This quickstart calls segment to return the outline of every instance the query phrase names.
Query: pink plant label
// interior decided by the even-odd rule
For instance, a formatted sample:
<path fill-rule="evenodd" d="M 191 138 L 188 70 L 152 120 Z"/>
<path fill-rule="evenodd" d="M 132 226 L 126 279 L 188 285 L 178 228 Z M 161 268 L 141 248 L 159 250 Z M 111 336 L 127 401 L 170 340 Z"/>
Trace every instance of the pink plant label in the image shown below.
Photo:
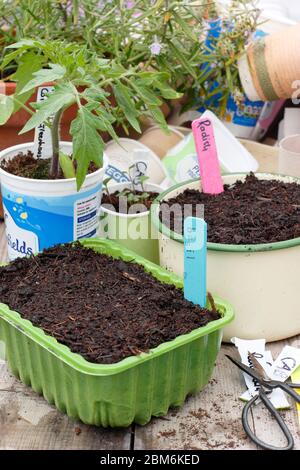
<path fill-rule="evenodd" d="M 202 119 L 193 120 L 192 127 L 199 164 L 203 193 L 218 194 L 224 191 L 217 151 L 213 128 L 213 122 L 209 119 Z"/>

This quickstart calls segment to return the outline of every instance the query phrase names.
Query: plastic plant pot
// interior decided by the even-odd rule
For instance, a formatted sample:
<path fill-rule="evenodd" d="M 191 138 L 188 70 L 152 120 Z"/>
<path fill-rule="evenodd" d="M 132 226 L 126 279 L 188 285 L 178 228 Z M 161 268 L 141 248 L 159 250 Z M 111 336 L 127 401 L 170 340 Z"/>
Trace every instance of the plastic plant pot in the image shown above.
<path fill-rule="evenodd" d="M 234 306 L 236 314 L 235 319 L 224 331 L 224 340 L 229 341 L 234 336 L 250 339 L 264 338 L 268 341 L 274 341 L 284 339 L 300 333 L 300 319 L 298 302 L 300 261 L 300 238 L 274 243 L 251 245 L 243 245 L 208 243 L 208 257 L 207 264 L 208 288 L 217 295 L 224 296 Z M 152 222 L 158 230 L 160 263 L 162 267 L 182 277 L 183 273 L 183 239 L 160 222 L 158 215 L 160 203 L 174 197 L 188 188 L 199 189 L 199 180 L 193 180 L 174 186 L 160 195 L 152 205 Z M 300 184 L 300 179 L 270 174 L 256 173 L 258 179 L 276 179 L 287 182 L 295 182 Z M 245 174 L 223 175 L 223 180 L 226 185 L 245 178 Z"/>
<path fill-rule="evenodd" d="M 79 354 L 72 353 L 68 347 L 57 342 L 53 337 L 49 336 L 3 304 L 0 304 L 0 329 L 1 339 L 6 343 L 6 355 L 10 369 L 18 377 L 60 410 L 67 413 L 69 417 L 81 420 L 85 423 L 105 427 L 127 427 L 133 422 L 143 425 L 149 422 L 152 416 L 162 416 L 166 414 L 170 406 L 182 406 L 187 395 L 199 392 L 209 381 L 221 343 L 222 327 L 233 319 L 233 312 L 231 306 L 215 297 L 216 306 L 223 317 L 187 334 L 179 336 L 173 340 L 162 344 L 146 353 L 130 357 L 111 365 L 94 364 L 87 361 Z M 158 266 L 140 257 L 135 257 L 134 253 L 111 241 L 100 239 L 89 239 L 81 242 L 98 252 L 128 261 L 134 259 L 156 278 L 167 284 L 173 284 L 179 288 L 183 287 L 182 280 L 164 270 Z"/>
<path fill-rule="evenodd" d="M 29 255 L 59 243 L 64 243 L 83 238 L 96 236 L 99 224 L 99 213 L 101 200 L 104 169 L 102 168 L 88 175 L 81 189 L 77 192 L 75 178 L 55 180 L 40 180 L 20 177 L 11 174 L 0 168 L 1 188 L 4 210 L 9 259 L 15 259 L 16 257 Z M 20 152 L 27 153 L 28 149 L 33 151 L 34 143 L 27 143 L 14 146 L 0 152 L 0 160 L 11 158 Z M 72 142 L 61 142 L 61 147 L 63 151 L 70 154 L 72 150 Z"/>
<path fill-rule="evenodd" d="M 154 230 L 151 220 L 151 215 L 149 211 L 138 214 L 128 214 L 118 213 L 102 206 L 101 205 L 99 232 L 100 237 L 111 239 L 116 241 L 121 245 L 133 251 L 139 255 L 155 263 L 159 262 L 157 230 Z M 108 192 L 113 193 L 117 191 L 121 191 L 130 186 L 129 182 L 111 185 Z M 150 191 L 160 193 L 164 190 L 159 186 L 154 184 L 146 183 L 144 185 L 145 191 Z"/>

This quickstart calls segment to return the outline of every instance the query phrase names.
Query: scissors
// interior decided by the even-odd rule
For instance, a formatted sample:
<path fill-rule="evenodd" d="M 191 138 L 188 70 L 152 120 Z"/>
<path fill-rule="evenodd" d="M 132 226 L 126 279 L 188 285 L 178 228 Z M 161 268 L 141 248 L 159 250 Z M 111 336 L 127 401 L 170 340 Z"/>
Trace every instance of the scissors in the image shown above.
<path fill-rule="evenodd" d="M 295 388 L 300 388 L 300 384 L 297 384 L 289 382 L 282 382 L 270 379 L 266 374 L 263 368 L 259 363 L 253 354 L 250 354 L 253 368 L 248 367 L 239 361 L 228 355 L 225 356 L 240 369 L 256 380 L 260 385 L 258 393 L 249 400 L 243 408 L 242 417 L 242 421 L 243 427 L 246 433 L 254 443 L 264 449 L 271 450 L 291 450 L 294 446 L 294 440 L 292 435 L 286 424 L 281 416 L 272 403 L 268 396 L 274 389 L 279 388 L 288 394 L 298 403 L 300 403 L 300 397 L 294 389 Z M 253 405 L 259 398 L 269 411 L 276 421 L 281 429 L 287 441 L 287 445 L 284 447 L 277 447 L 266 443 L 258 438 L 253 432 L 249 424 L 249 413 Z"/>

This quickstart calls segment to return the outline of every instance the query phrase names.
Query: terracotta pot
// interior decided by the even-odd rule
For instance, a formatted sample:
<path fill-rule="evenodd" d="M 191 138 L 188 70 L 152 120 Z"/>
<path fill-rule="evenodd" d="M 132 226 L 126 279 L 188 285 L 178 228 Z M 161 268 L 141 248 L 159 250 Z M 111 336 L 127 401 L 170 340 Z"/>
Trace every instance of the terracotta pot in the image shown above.
<path fill-rule="evenodd" d="M 34 140 L 34 130 L 31 131 L 25 134 L 19 135 L 20 130 L 24 127 L 30 116 L 24 109 L 21 109 L 13 115 L 6 124 L 0 127 L 0 151 L 14 145 Z M 76 104 L 67 109 L 63 115 L 61 123 L 61 139 L 67 141 L 71 139 L 69 132 L 70 122 L 76 115 Z M 11 95 L 15 93 L 16 83 L 12 82 L 0 82 L 1 92 L 7 95 Z M 30 102 L 36 101 L 36 91 L 26 103 L 30 108 Z"/>

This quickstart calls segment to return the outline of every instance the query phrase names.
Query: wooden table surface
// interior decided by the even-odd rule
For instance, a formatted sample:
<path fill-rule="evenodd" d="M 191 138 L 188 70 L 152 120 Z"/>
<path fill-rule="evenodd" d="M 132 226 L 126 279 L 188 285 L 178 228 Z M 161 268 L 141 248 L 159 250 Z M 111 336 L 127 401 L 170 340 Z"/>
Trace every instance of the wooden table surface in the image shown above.
<path fill-rule="evenodd" d="M 241 425 L 241 415 L 243 404 L 237 397 L 246 389 L 242 377 L 238 370 L 225 358 L 224 354 L 233 351 L 234 347 L 229 345 L 222 345 L 213 376 L 209 384 L 201 393 L 189 398 L 181 409 L 170 410 L 166 418 L 154 418 L 147 426 L 133 426 L 127 429 L 110 430 L 89 426 L 73 421 L 50 405 L 45 400 L 12 376 L 9 372 L 5 361 L 0 358 L 0 449 L 80 449 L 127 450 L 131 448 L 151 450 L 160 449 L 180 450 L 207 449 L 258 449 L 246 436 Z M 257 406 L 251 416 L 252 423 L 257 435 L 276 445 L 284 445 L 284 440 L 268 414 L 261 406 Z M 277 172 L 277 151 L 271 147 L 267 148 L 258 144 L 247 143 L 246 145 L 255 155 L 260 163 L 260 171 Z M 297 412 L 293 404 L 291 409 L 282 413 L 295 438 L 295 448 L 300 450 L 300 430 Z M 269 348 L 275 358 L 286 343 L 300 348 L 300 336 L 288 340 L 269 344 Z M 6 260 L 6 252 L 3 222 L 0 226 L 0 262 Z"/>

